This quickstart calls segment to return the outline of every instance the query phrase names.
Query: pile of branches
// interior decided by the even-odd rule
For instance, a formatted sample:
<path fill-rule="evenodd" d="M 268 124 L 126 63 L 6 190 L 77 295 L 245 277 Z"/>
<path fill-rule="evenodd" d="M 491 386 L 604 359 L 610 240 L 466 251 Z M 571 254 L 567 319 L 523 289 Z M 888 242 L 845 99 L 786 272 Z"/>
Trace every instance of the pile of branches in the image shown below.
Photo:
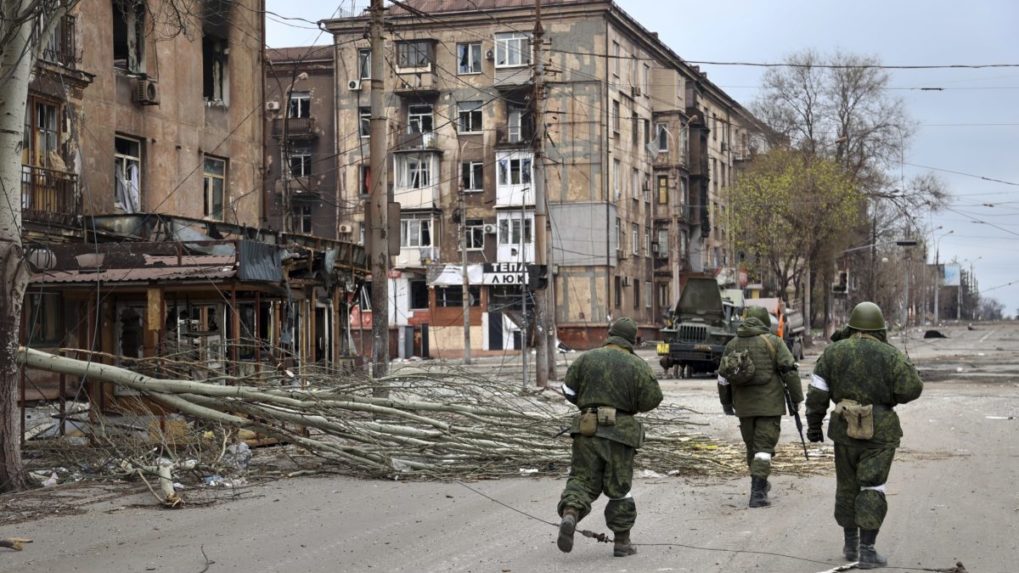
<path fill-rule="evenodd" d="M 570 452 L 568 429 L 575 411 L 555 390 L 521 390 L 519 382 L 484 371 L 443 364 L 418 363 L 404 366 L 389 377 L 369 380 L 359 375 L 305 369 L 296 374 L 285 370 L 271 376 L 223 377 L 209 381 L 159 378 L 139 372 L 153 372 L 146 364 L 130 370 L 94 361 L 79 360 L 22 348 L 18 359 L 27 367 L 104 381 L 138 393 L 196 423 L 195 428 L 212 424 L 256 433 L 300 448 L 348 473 L 369 477 L 434 479 L 498 477 L 525 474 L 561 474 L 568 468 Z M 700 433 L 685 408 L 667 404 L 643 417 L 648 438 L 637 459 L 641 468 L 667 475 L 734 475 L 745 471 L 744 453 L 737 447 L 714 443 Z M 162 362 L 161 372 L 173 372 Z"/>

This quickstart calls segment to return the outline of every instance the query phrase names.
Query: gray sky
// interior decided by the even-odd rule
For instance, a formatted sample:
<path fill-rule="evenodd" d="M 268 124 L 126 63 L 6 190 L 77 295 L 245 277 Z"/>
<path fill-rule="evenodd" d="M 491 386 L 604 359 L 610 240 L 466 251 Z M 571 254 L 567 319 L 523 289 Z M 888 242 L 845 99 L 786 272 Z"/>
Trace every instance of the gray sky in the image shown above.
<path fill-rule="evenodd" d="M 828 54 L 835 49 L 878 57 L 884 65 L 1019 64 L 1019 3 L 1009 0 L 980 0 L 963 4 L 955 0 L 858 0 L 852 3 L 818 0 L 715 0 L 711 2 L 664 2 L 660 0 L 616 0 L 620 6 L 689 61 L 747 62 L 780 62 L 787 54 L 809 48 Z M 905 179 L 933 168 L 953 196 L 946 209 L 928 218 L 927 226 L 940 241 L 940 261 L 956 260 L 973 267 L 982 295 L 1002 301 L 1007 315 L 1019 312 L 1019 174 L 1019 67 L 978 69 L 890 70 L 892 94 L 902 99 L 919 129 L 901 161 Z M 763 67 L 701 65 L 713 81 L 746 106 L 756 98 Z M 330 17 L 339 6 L 349 11 L 353 5 L 366 6 L 366 0 L 300 1 L 267 0 L 267 9 L 279 15 L 315 21 Z M 330 39 L 303 21 L 283 23 L 269 15 L 267 44 L 276 47 L 329 43 Z M 938 91 L 917 88 L 944 88 Z"/>

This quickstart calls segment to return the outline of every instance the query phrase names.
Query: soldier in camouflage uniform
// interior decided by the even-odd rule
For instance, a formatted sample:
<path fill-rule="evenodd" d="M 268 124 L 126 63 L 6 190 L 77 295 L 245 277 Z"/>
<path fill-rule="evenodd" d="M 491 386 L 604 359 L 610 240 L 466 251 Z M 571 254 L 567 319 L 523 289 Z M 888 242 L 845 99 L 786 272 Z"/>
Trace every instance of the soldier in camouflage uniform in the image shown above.
<path fill-rule="evenodd" d="M 886 342 L 884 318 L 879 307 L 867 301 L 857 305 L 851 313 L 847 338 L 841 338 L 825 349 L 815 366 L 807 396 L 808 439 L 813 442 L 823 441 L 822 424 L 830 402 L 837 403 L 836 412 L 847 405 L 852 408 L 872 406 L 869 423 L 866 412 L 847 416 L 833 412 L 828 424 L 828 437 L 833 440 L 837 483 L 834 517 L 844 529 L 844 556 L 850 560 L 859 560 L 859 569 L 881 568 L 888 561 L 876 551 L 874 544 L 887 510 L 885 488 L 895 450 L 899 446 L 902 430 L 894 406 L 916 400 L 924 387 L 915 369 L 904 354 Z M 868 431 L 849 436 L 868 425 L 872 426 L 872 437 L 864 439 Z"/>
<path fill-rule="evenodd" d="M 611 426 L 599 419 L 596 429 L 587 425 L 588 437 L 582 433 L 581 415 L 576 418 L 571 429 L 573 440 L 571 470 L 558 507 L 561 521 L 557 545 L 564 552 L 571 552 L 576 524 L 591 512 L 591 503 L 603 492 L 609 499 L 604 512 L 607 525 L 614 533 L 613 555 L 620 557 L 637 553 L 628 536 L 636 518 L 636 506 L 630 491 L 632 481 L 634 457 L 643 440 L 643 426 L 633 415 L 657 408 L 663 397 L 658 383 L 649 365 L 632 352 L 638 327 L 632 319 L 624 317 L 616 320 L 610 326 L 607 339 L 602 347 L 584 353 L 568 369 L 562 391 L 566 399 L 580 408 L 581 414 L 598 411 L 600 418 L 615 408 L 615 420 Z"/>
<path fill-rule="evenodd" d="M 787 390 L 796 408 L 803 400 L 803 393 L 794 358 L 782 340 L 770 332 L 770 316 L 766 309 L 759 307 L 749 307 L 736 335 L 727 345 L 722 357 L 741 350 L 747 350 L 754 365 L 754 378 L 745 384 L 735 385 L 719 372 L 718 379 L 718 392 L 725 414 L 739 416 L 740 431 L 747 450 L 747 461 L 752 478 L 749 507 L 761 507 L 771 505 L 766 495 L 771 485 L 767 482 L 771 469 L 771 462 L 780 434 L 780 419 L 787 409 L 785 395 Z"/>

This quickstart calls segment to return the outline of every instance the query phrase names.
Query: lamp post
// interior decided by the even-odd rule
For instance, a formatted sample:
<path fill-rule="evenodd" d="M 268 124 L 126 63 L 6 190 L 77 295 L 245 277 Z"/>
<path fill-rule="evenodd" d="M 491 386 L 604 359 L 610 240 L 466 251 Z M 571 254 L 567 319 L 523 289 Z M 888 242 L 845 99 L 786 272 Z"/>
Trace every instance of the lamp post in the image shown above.
<path fill-rule="evenodd" d="M 936 247 L 935 266 L 934 308 L 934 326 L 938 325 L 940 320 L 940 307 L 939 294 L 943 278 L 943 274 L 940 268 L 939 256 L 940 248 L 940 241 L 945 237 L 954 233 L 954 230 L 950 230 L 937 238 L 935 242 Z"/>
<path fill-rule="evenodd" d="M 963 259 L 960 263 L 960 275 L 959 286 L 957 292 L 957 315 L 956 317 L 957 321 L 961 321 L 962 295 L 963 283 L 961 273 L 961 269 L 962 263 L 968 262 L 970 265 L 970 281 L 973 281 L 973 262 L 983 259 L 981 255 L 973 259 Z"/>

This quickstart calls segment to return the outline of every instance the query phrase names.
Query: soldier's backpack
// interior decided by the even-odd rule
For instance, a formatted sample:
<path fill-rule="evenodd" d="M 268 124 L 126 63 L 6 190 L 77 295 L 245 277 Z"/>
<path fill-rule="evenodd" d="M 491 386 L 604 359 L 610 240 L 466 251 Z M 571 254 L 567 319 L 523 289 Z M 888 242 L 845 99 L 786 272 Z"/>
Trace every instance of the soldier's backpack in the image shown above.
<path fill-rule="evenodd" d="M 751 358 L 749 349 L 732 350 L 724 354 L 720 362 L 718 373 L 733 385 L 750 385 L 754 383 L 756 368 L 754 363 Z M 774 358 L 775 351 L 771 342 L 764 333 L 761 337 L 767 345 L 771 354 Z"/>

